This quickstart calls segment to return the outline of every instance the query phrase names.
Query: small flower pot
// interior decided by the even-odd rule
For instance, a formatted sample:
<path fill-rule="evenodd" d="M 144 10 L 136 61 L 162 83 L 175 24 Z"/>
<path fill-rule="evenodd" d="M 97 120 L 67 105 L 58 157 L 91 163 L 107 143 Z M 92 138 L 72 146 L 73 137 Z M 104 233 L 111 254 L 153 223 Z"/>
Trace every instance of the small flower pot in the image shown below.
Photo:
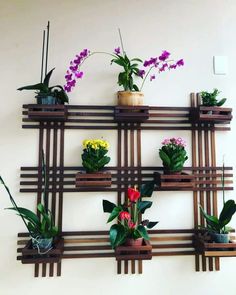
<path fill-rule="evenodd" d="M 210 235 L 213 242 L 218 243 L 229 243 L 229 234 L 223 234 L 211 233 Z"/>
<path fill-rule="evenodd" d="M 37 239 L 32 239 L 32 247 L 33 249 L 37 249 L 40 250 L 45 251 L 51 248 L 52 247 L 53 239 L 54 238 L 35 238 Z"/>
<path fill-rule="evenodd" d="M 37 103 L 40 104 L 46 105 L 57 104 L 57 99 L 55 97 L 51 96 L 36 95 L 38 96 L 36 96 L 37 100 Z"/>
<path fill-rule="evenodd" d="M 120 91 L 118 93 L 118 105 L 121 106 L 142 106 L 143 104 L 143 98 L 144 96 L 142 92 Z"/>
<path fill-rule="evenodd" d="M 143 243 L 143 238 L 134 239 L 130 238 L 127 238 L 124 244 L 126 246 L 141 246 Z"/>

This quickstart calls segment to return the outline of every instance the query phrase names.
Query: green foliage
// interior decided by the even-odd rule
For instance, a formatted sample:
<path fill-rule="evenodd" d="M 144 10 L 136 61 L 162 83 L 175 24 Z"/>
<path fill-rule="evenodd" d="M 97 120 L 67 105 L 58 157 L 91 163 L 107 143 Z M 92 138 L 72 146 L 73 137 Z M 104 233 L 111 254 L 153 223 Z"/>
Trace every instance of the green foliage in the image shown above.
<path fill-rule="evenodd" d="M 171 144 L 167 145 L 163 145 L 161 149 L 159 149 L 159 155 L 163 163 L 164 168 L 171 172 L 177 172 L 182 171 L 185 162 L 188 158 L 188 157 L 184 147 L 182 146 Z"/>
<path fill-rule="evenodd" d="M 123 71 L 119 73 L 118 78 L 118 85 L 123 87 L 125 91 L 139 91 L 138 85 L 134 84 L 134 77 L 140 77 L 139 74 L 139 63 L 142 63 L 142 60 L 138 58 L 134 58 L 130 60 L 124 52 L 124 57 L 120 54 L 116 54 L 116 58 L 115 58 L 111 60 L 111 64 L 115 63 L 123 68 Z"/>
<path fill-rule="evenodd" d="M 56 98 L 57 99 L 57 103 L 61 104 L 68 103 L 69 101 L 68 97 L 62 86 L 58 85 L 50 87 L 49 88 L 49 84 L 52 73 L 53 72 L 55 68 L 54 68 L 48 72 L 45 77 L 43 82 L 32 85 L 24 86 L 17 89 L 18 90 L 22 91 L 23 90 L 33 90 L 37 91 L 37 96 L 35 97 L 41 97 L 52 96 Z"/>
<path fill-rule="evenodd" d="M 226 102 L 226 98 L 224 98 L 219 101 L 218 102 L 217 97 L 220 93 L 220 91 L 219 90 L 215 88 L 212 93 L 210 92 L 202 91 L 200 94 L 202 98 L 202 104 L 205 106 L 221 106 Z"/>
<path fill-rule="evenodd" d="M 102 147 L 95 149 L 90 146 L 86 146 L 88 147 L 83 150 L 82 159 L 82 164 L 86 171 L 86 172 L 90 173 L 93 172 L 97 172 L 101 170 L 104 166 L 110 162 L 110 157 L 106 156 L 106 155 L 108 152 L 108 150 Z"/>
<path fill-rule="evenodd" d="M 229 201 L 225 202 L 222 210 L 220 214 L 219 218 L 213 215 L 210 215 L 205 212 L 201 206 L 200 207 L 201 213 L 204 217 L 206 219 L 207 227 L 206 229 L 210 232 L 217 233 L 228 233 L 230 230 L 230 228 L 225 226 L 231 221 L 232 216 L 235 214 L 236 210 L 236 205 L 234 200 L 227 200 Z"/>
<path fill-rule="evenodd" d="M 150 208 L 152 205 L 152 201 L 143 201 L 142 198 L 145 197 L 151 197 L 152 193 L 154 189 L 154 183 L 150 182 L 142 185 L 141 187 L 139 199 L 134 202 L 128 202 L 118 206 L 111 202 L 103 199 L 103 211 L 110 214 L 107 222 L 111 222 L 116 218 L 118 218 L 118 224 L 111 225 L 110 232 L 110 240 L 112 248 L 114 248 L 122 244 L 129 238 L 137 239 L 142 237 L 148 241 L 149 237 L 146 228 L 150 229 L 154 227 L 158 222 L 152 222 L 148 220 L 144 220 L 139 223 L 138 220 L 138 216 L 144 213 L 146 209 Z M 123 219 L 119 216 L 122 212 L 128 215 L 128 220 L 127 218 Z"/>

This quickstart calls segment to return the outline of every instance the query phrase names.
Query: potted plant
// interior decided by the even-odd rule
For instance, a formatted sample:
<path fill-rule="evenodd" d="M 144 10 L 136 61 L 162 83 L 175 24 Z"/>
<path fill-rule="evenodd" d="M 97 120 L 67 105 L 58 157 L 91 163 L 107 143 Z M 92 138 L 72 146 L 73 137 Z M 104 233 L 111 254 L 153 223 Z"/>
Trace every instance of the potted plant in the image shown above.
<path fill-rule="evenodd" d="M 136 187 L 128 189 L 127 194 L 127 201 L 122 205 L 117 205 L 106 200 L 103 200 L 103 211 L 111 214 L 110 215 L 107 222 L 109 223 L 115 219 L 117 219 L 118 223 L 114 224 L 110 227 L 110 232 L 109 236 L 111 245 L 113 249 L 120 245 L 131 246 L 141 246 L 144 240 L 149 240 L 149 236 L 147 230 L 152 228 L 159 222 L 151 222 L 148 220 L 139 221 L 139 216 L 144 213 L 146 209 L 152 206 L 152 201 L 143 201 L 142 198 L 145 197 L 151 197 L 154 187 L 154 183 L 149 183 L 141 186 L 141 191 L 138 191 Z"/>
<path fill-rule="evenodd" d="M 211 107 L 219 107 L 223 105 L 226 101 L 228 99 L 224 98 L 220 100 L 217 100 L 217 96 L 221 93 L 220 92 L 217 88 L 213 89 L 213 92 L 209 92 L 205 91 L 200 92 L 200 95 L 202 99 L 202 106 Z"/>
<path fill-rule="evenodd" d="M 184 140 L 183 139 L 179 137 L 180 138 L 172 137 L 174 138 L 169 138 L 165 139 L 162 143 L 162 147 L 159 150 L 159 155 L 162 161 L 164 169 L 164 174 L 179 174 L 182 172 L 183 168 L 185 162 L 188 158 L 185 148 L 186 144 Z"/>
<path fill-rule="evenodd" d="M 40 203 L 36 206 L 39 214 L 39 217 L 32 211 L 25 208 L 19 207 L 16 203 L 4 181 L 0 175 L 0 182 L 4 187 L 8 194 L 10 200 L 13 206 L 13 207 L 6 209 L 14 210 L 20 216 L 24 223 L 28 231 L 31 238 L 32 246 L 33 249 L 37 249 L 39 254 L 44 254 L 43 250 L 44 251 L 48 252 L 52 247 L 53 242 L 53 238 L 58 235 L 58 228 L 54 224 L 53 217 L 49 209 L 46 209 L 44 204 Z"/>
<path fill-rule="evenodd" d="M 33 212 L 25 208 L 19 207 L 16 203 L 2 177 L 0 175 L 0 182 L 4 187 L 8 195 L 13 207 L 7 209 L 16 211 L 17 215 L 19 215 L 24 223 L 28 231 L 31 238 L 31 245 L 33 249 L 37 249 L 39 254 L 45 254 L 40 251 L 44 251 L 48 252 L 52 248 L 53 240 L 58 234 L 59 230 L 54 224 L 54 219 L 50 211 L 47 206 L 47 202 L 46 191 L 47 187 L 46 168 L 44 158 L 44 153 L 42 149 L 42 172 L 44 181 L 43 202 L 44 204 L 41 203 L 37 204 L 37 209 L 39 214 L 38 216 Z"/>
<path fill-rule="evenodd" d="M 219 217 L 212 215 L 207 214 L 201 206 L 200 207 L 201 214 L 202 214 L 206 221 L 206 227 L 202 227 L 202 226 L 199 228 L 205 229 L 208 235 L 209 233 L 210 236 L 212 241 L 216 243 L 228 243 L 229 241 L 229 232 L 233 230 L 232 229 L 231 227 L 227 226 L 231 220 L 236 211 L 236 204 L 234 200 L 231 200 L 225 201 L 225 190 L 224 188 L 225 184 L 224 163 L 223 166 L 222 184 L 223 192 L 223 206 L 222 210 L 219 215 Z"/>
<path fill-rule="evenodd" d="M 111 186 L 111 173 L 108 172 L 103 174 L 102 170 L 110 161 L 110 157 L 107 156 L 108 151 L 109 147 L 109 143 L 107 141 L 98 139 L 89 139 L 83 141 L 83 152 L 81 156 L 82 160 L 82 164 L 85 170 L 86 174 L 77 173 L 76 178 L 76 186 Z"/>
<path fill-rule="evenodd" d="M 38 83 L 33 85 L 25 86 L 16 89 L 21 91 L 24 90 L 35 90 L 36 92 L 37 103 L 40 104 L 61 104 L 68 103 L 68 97 L 62 86 L 58 85 L 53 86 L 49 86 L 50 79 L 53 72 L 55 68 L 52 69 L 52 70 L 47 73 L 43 81 L 43 82 Z"/>
<path fill-rule="evenodd" d="M 206 221 L 206 227 L 200 227 L 204 229 L 205 229 L 210 236 L 212 241 L 216 243 L 229 243 L 229 232 L 232 231 L 232 228 L 227 226 L 231 220 L 232 216 L 235 214 L 236 210 L 236 205 L 234 200 L 229 200 L 225 202 L 224 203 L 223 208 L 219 216 L 219 217 L 212 215 L 207 214 L 203 209 L 200 205 L 200 207 L 201 213 L 204 217 Z"/>
<path fill-rule="evenodd" d="M 118 75 L 118 85 L 124 88 L 120 91 L 118 91 L 118 105 L 131 106 L 138 106 L 143 104 L 143 96 L 142 89 L 148 77 L 151 82 L 156 78 L 156 74 L 153 73 L 154 69 L 158 75 L 159 74 L 167 70 L 176 69 L 176 68 L 184 65 L 183 59 L 176 61 L 169 58 L 170 54 L 168 51 L 164 50 L 159 56 L 153 57 L 143 62 L 141 58 L 129 58 L 124 48 L 122 38 L 120 33 L 121 47 L 115 48 L 113 53 L 101 52 L 96 51 L 92 52 L 87 49 L 85 49 L 75 56 L 75 57 L 70 63 L 69 69 L 67 71 L 65 76 L 66 82 L 64 88 L 66 92 L 70 92 L 75 87 L 77 79 L 81 79 L 84 74 L 81 70 L 82 66 L 87 59 L 96 54 L 105 54 L 111 57 L 111 64 L 115 63 L 123 69 Z M 139 86 L 138 82 L 139 78 L 142 81 Z"/>

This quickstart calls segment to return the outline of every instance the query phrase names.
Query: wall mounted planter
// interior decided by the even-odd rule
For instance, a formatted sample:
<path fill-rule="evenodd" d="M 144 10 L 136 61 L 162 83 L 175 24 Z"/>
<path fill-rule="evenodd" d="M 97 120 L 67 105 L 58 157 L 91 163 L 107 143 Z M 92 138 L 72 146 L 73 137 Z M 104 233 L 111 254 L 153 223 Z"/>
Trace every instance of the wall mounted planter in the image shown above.
<path fill-rule="evenodd" d="M 197 123 L 229 123 L 232 119 L 232 108 L 212 107 L 199 106 L 197 107 L 192 109 L 190 113 L 191 117 L 191 121 Z"/>
<path fill-rule="evenodd" d="M 111 173 L 107 172 L 101 173 L 103 172 L 91 173 L 86 173 L 78 172 L 76 175 L 76 183 L 75 181 L 76 187 L 110 187 L 112 182 L 111 175 Z"/>
<path fill-rule="evenodd" d="M 236 257 L 236 243 L 232 241 L 228 243 L 219 243 L 211 242 L 204 237 L 203 235 L 199 234 L 198 234 L 194 236 L 194 245 L 197 253 L 201 254 L 206 257 Z"/>
<path fill-rule="evenodd" d="M 22 255 L 21 260 L 22 264 L 26 264 L 45 263 L 56 263 L 60 262 L 64 247 L 64 240 L 63 238 L 57 239 L 56 238 L 53 244 L 53 248 L 46 253 L 44 254 L 39 254 L 38 249 L 33 249 L 31 240 L 28 241 L 24 248 L 22 248 Z M 44 251 L 41 252 L 44 253 Z"/>
<path fill-rule="evenodd" d="M 28 118 L 37 121 L 65 121 L 67 118 L 67 110 L 65 106 L 66 105 L 49 105 L 31 104 L 33 105 L 29 105 L 28 112 Z"/>
<path fill-rule="evenodd" d="M 116 106 L 114 110 L 114 120 L 118 122 L 143 122 L 149 119 L 149 107 L 147 106 Z"/>
<path fill-rule="evenodd" d="M 187 188 L 191 189 L 195 186 L 194 177 L 195 176 L 186 173 L 176 174 L 169 175 L 160 173 L 158 172 L 154 172 L 154 178 L 156 183 L 160 188 L 176 190 L 183 188 Z"/>
<path fill-rule="evenodd" d="M 116 260 L 148 260 L 152 259 L 152 247 L 149 241 L 145 240 L 143 240 L 143 244 L 140 246 L 129 246 L 123 245 L 116 247 L 115 252 Z"/>

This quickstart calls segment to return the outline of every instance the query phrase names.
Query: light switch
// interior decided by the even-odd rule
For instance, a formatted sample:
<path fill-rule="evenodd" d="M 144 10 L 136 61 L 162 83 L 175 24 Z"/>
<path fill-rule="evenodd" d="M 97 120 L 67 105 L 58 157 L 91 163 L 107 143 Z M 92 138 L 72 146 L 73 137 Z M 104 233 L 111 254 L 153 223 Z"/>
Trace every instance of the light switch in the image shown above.
<path fill-rule="evenodd" d="M 224 75 L 228 73 L 228 57 L 226 56 L 214 56 L 214 74 L 219 75 Z"/>

